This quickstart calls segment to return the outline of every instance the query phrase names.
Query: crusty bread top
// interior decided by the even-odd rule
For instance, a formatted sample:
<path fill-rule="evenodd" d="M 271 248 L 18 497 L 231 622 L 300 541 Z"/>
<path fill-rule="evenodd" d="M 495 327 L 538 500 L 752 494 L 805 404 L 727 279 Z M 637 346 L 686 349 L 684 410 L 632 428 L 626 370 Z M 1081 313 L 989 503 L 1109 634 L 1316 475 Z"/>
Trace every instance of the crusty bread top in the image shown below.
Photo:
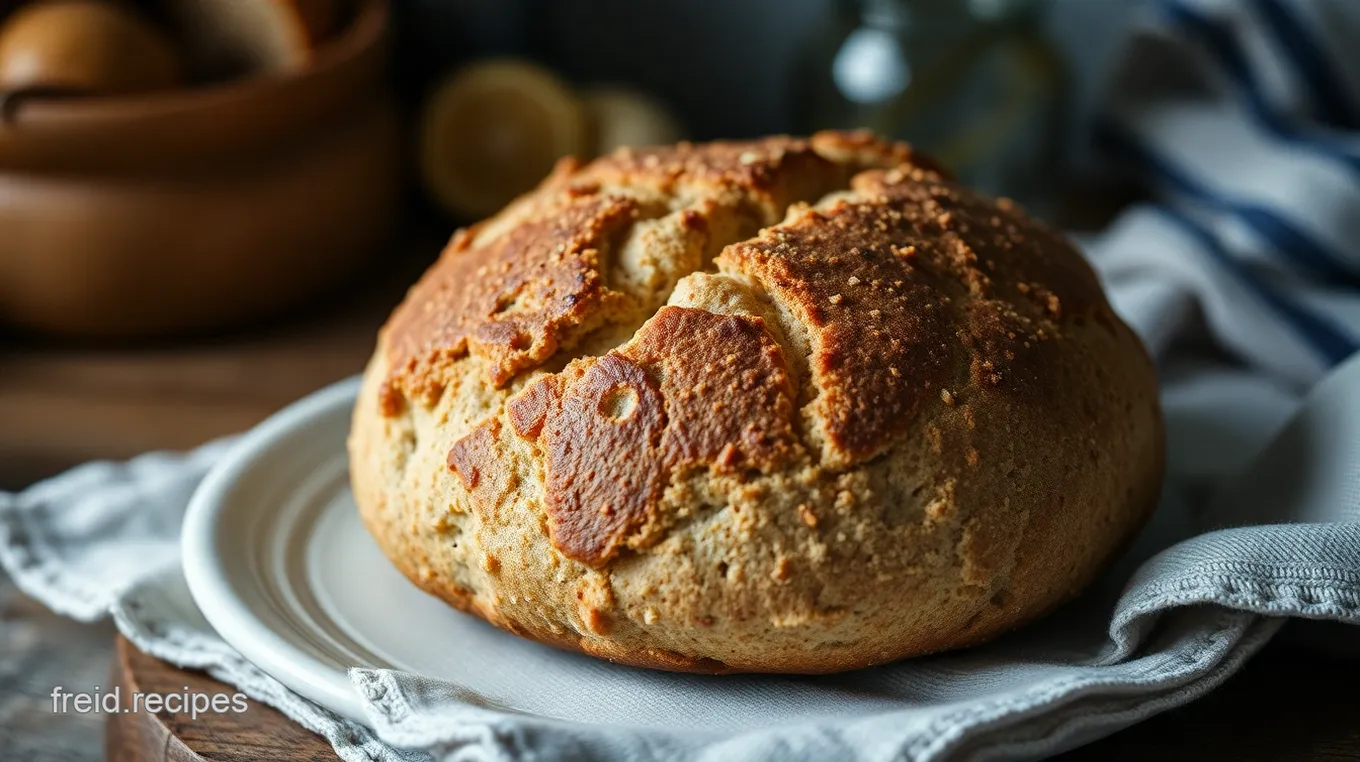
<path fill-rule="evenodd" d="M 681 219 L 690 236 L 701 241 L 732 227 L 734 218 L 745 231 L 776 223 L 792 203 L 811 201 L 846 185 L 853 172 L 864 167 L 906 165 L 914 159 L 909 147 L 884 143 L 862 135 L 825 134 L 809 140 L 780 137 L 749 143 L 716 143 L 621 151 L 582 167 L 573 159 L 564 159 L 537 191 L 511 205 L 500 216 L 456 234 L 440 261 L 415 288 L 406 303 L 419 306 L 399 311 L 386 329 L 393 364 L 392 389 L 395 395 L 438 391 L 436 365 L 472 353 L 491 359 L 491 382 L 499 387 L 519 372 L 537 367 L 575 337 L 640 306 L 606 282 L 604 259 L 637 219 L 653 219 L 678 206 L 693 206 Z"/>
<path fill-rule="evenodd" d="M 1044 339 L 1057 332 L 1062 317 L 1082 321 L 1106 303 L 1093 273 L 1061 237 L 1020 214 L 1010 202 L 994 203 L 930 173 L 898 169 L 866 171 L 853 179 L 853 195 L 821 208 L 800 209 L 756 239 L 731 245 L 718 263 L 756 278 L 775 301 L 786 306 L 811 333 L 815 347 L 810 354 L 811 384 L 822 392 L 816 405 L 826 423 L 827 455 L 842 463 L 863 461 L 881 451 L 926 402 L 968 383 L 1023 389 L 1026 379 L 1041 371 Z M 960 356 L 967 357 L 968 381 L 954 377 Z"/>
<path fill-rule="evenodd" d="M 620 548 L 665 529 L 655 509 L 673 478 L 696 468 L 735 473 L 769 473 L 801 459 L 841 468 L 865 462 L 900 440 L 925 404 L 946 405 L 975 386 L 1003 394 L 1036 394 L 1066 324 L 1113 320 L 1093 273 L 1064 239 L 1006 202 L 994 203 L 958 186 L 908 148 L 859 134 L 823 133 L 806 140 L 790 138 L 625 151 L 584 166 L 565 161 L 541 187 L 487 222 L 460 233 L 383 329 L 388 372 L 382 391 L 384 413 L 395 416 L 408 404 L 432 406 L 449 384 L 465 384 L 471 367 L 488 389 L 514 388 L 505 406 L 514 436 L 535 442 L 545 467 L 544 501 L 552 543 L 566 556 L 593 566 L 605 565 Z M 447 462 L 472 494 L 511 487 L 497 470 L 495 441 L 505 433 L 498 415 L 490 415 L 454 444 Z M 730 313 L 676 303 L 673 294 L 681 277 L 714 269 L 731 283 L 730 299 L 747 305 Z M 622 328 L 626 342 L 596 356 L 563 357 L 612 328 Z"/>
<path fill-rule="evenodd" d="M 560 374 L 546 376 L 507 404 L 509 416 L 517 435 L 538 440 L 546 461 L 545 500 L 553 542 L 565 555 L 595 566 L 608 560 L 634 531 L 661 518 L 654 513 L 672 474 L 701 466 L 719 473 L 751 468 L 768 473 L 787 463 L 800 448 L 793 426 L 793 390 L 780 349 L 759 320 L 667 305 L 642 327 L 631 346 Z M 483 458 L 492 451 L 463 452 L 462 440 L 455 446 L 449 462 L 470 489 L 475 474 L 496 464 Z"/>

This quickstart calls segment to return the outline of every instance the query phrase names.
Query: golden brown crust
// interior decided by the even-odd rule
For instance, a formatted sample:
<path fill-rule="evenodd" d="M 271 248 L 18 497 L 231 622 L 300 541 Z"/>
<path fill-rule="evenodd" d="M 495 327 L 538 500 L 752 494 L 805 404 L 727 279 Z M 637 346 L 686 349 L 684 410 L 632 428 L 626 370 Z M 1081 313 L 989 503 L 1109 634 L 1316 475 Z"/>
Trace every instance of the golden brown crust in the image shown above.
<path fill-rule="evenodd" d="M 640 331 L 625 353 L 660 379 L 667 421 L 660 448 L 660 457 L 670 468 L 711 467 L 721 473 L 752 469 L 767 473 L 790 460 L 798 446 L 792 424 L 793 390 L 781 348 L 767 332 L 760 317 L 718 315 L 694 308 L 664 307 Z"/>
<path fill-rule="evenodd" d="M 532 367 L 554 354 L 566 336 L 598 321 L 598 316 L 624 298 L 603 284 L 602 261 L 613 237 L 634 220 L 640 208 L 634 200 L 605 196 L 573 199 L 485 245 L 474 245 L 472 234 L 459 235 L 429 274 L 413 289 L 408 302 L 417 308 L 397 311 L 387 329 L 393 369 L 387 381 L 389 393 L 435 394 L 440 386 L 432 373 L 434 364 L 455 361 L 470 352 L 488 358 L 489 382 L 499 387 L 521 370 Z"/>
<path fill-rule="evenodd" d="M 764 220 L 775 221 L 794 200 L 819 196 L 826 187 L 843 183 L 848 176 L 846 166 L 831 161 L 816 152 L 808 140 L 779 137 L 747 143 L 680 144 L 676 146 L 623 150 L 594 163 L 571 182 L 571 187 L 580 190 L 600 184 L 628 183 L 644 186 L 662 194 L 679 195 L 701 192 L 717 194 L 727 191 L 738 192 L 753 214 Z"/>
<path fill-rule="evenodd" d="M 1008 375 L 1036 362 L 1039 345 L 1055 337 L 1063 303 L 1071 315 L 1083 315 L 1104 300 L 1090 269 L 1073 263 L 1076 257 L 1067 244 L 1036 224 L 1019 219 L 1012 205 L 1004 209 L 926 171 L 867 171 L 854 180 L 861 200 L 839 199 L 826 208 L 808 208 L 754 240 L 729 246 L 718 263 L 757 278 L 776 299 L 796 310 L 815 341 L 810 366 L 833 453 L 839 462 L 851 463 L 874 457 L 904 432 L 899 422 L 914 419 L 922 406 L 947 393 L 957 354 L 967 353 L 975 381 L 1001 385 Z M 1002 272 L 1006 278 L 998 286 L 988 272 Z M 1061 265 L 1054 265 L 1054 251 L 1063 253 Z"/>
<path fill-rule="evenodd" d="M 759 240 L 733 245 L 724 252 L 722 263 L 758 279 L 774 299 L 790 306 L 813 337 L 814 349 L 809 363 L 813 382 L 823 398 L 819 407 L 826 412 L 828 435 L 834 447 L 850 460 L 865 460 L 884 446 L 893 434 L 902 432 L 901 421 L 914 418 L 921 403 L 937 395 L 950 371 L 948 347 L 942 343 L 953 328 L 941 280 L 908 264 L 916 248 L 906 240 L 918 237 L 898 209 L 873 203 L 850 204 L 842 202 L 827 212 L 808 209 L 788 223 L 767 231 Z"/>
<path fill-rule="evenodd" d="M 448 465 L 459 477 L 465 489 L 472 492 L 481 484 L 482 470 L 498 471 L 496 467 L 495 444 L 500 431 L 500 425 L 498 419 L 491 419 L 477 427 L 469 434 L 456 441 L 450 451 L 447 460 Z"/>
<path fill-rule="evenodd" d="M 896 166 L 914 158 L 910 149 L 857 132 L 836 138 L 827 133 L 817 141 L 782 137 L 747 143 L 717 143 L 620 151 L 581 169 L 573 160 L 564 160 L 536 193 L 503 214 L 512 225 L 503 235 L 484 235 L 492 222 L 461 231 L 384 328 L 392 366 L 384 392 L 384 412 L 395 416 L 411 394 L 430 401 L 443 391 L 448 365 L 470 353 L 488 358 L 488 380 L 499 388 L 520 372 L 533 369 L 578 337 L 632 307 L 624 293 L 608 287 L 605 269 L 624 231 L 642 216 L 658 213 L 637 195 L 705 199 L 679 215 L 678 224 L 694 236 L 706 236 L 717 207 L 743 218 L 742 230 L 775 222 L 794 201 L 813 199 L 847 182 L 853 170 L 874 166 Z M 839 154 L 843 161 L 831 161 L 813 146 Z M 617 188 L 628 188 L 631 195 L 618 195 Z"/>
<path fill-rule="evenodd" d="M 586 166 L 565 161 L 539 190 L 457 238 L 381 333 L 358 403 L 350 445 L 352 482 L 364 521 L 396 566 L 423 588 L 514 633 L 623 663 L 683 671 L 830 672 L 981 642 L 1043 614 L 1078 592 L 1144 521 L 1158 497 L 1163 455 L 1154 369 L 1134 334 L 1113 315 L 1090 268 L 1063 238 L 1005 201 L 993 202 L 961 188 L 909 149 L 860 134 L 824 133 L 807 140 L 783 138 L 620 153 Z"/>
<path fill-rule="evenodd" d="M 537 439 L 546 420 L 550 408 L 560 396 L 560 384 L 556 378 L 546 378 L 530 385 L 522 394 L 507 401 L 506 406 L 508 417 L 514 430 L 519 436 L 529 439 Z"/>
<path fill-rule="evenodd" d="M 662 489 L 663 466 L 653 454 L 665 425 L 664 405 L 656 382 L 639 366 L 619 354 L 611 353 L 591 364 L 578 379 L 568 381 L 554 405 L 550 405 L 540 438 L 546 467 L 544 498 L 552 543 L 568 557 L 596 567 L 608 560 L 631 533 L 645 522 Z M 632 400 L 632 410 L 618 412 L 608 409 L 613 400 Z"/>
<path fill-rule="evenodd" d="M 635 341 L 626 349 L 583 364 L 572 373 L 544 378 L 507 405 L 516 432 L 538 442 L 544 463 L 544 500 L 552 543 L 566 556 L 595 567 L 605 563 L 645 524 L 655 521 L 662 490 L 676 470 L 707 467 L 722 473 L 748 468 L 766 472 L 786 462 L 797 445 L 791 422 L 792 391 L 780 349 L 757 318 L 722 316 L 698 310 L 666 306 L 640 330 Z M 475 476 L 478 466 L 460 464 L 468 444 L 487 441 L 480 427 L 455 445 L 448 461 Z"/>

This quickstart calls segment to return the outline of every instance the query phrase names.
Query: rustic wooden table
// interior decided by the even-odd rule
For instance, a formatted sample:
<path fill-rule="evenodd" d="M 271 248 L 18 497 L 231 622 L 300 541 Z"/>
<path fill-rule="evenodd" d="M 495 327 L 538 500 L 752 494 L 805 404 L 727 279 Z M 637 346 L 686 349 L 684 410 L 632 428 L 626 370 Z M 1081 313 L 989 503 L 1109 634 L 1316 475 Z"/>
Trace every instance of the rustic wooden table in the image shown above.
<path fill-rule="evenodd" d="M 204 341 L 114 349 L 42 346 L 10 339 L 0 357 L 0 487 L 16 488 L 90 458 L 125 458 L 150 449 L 179 449 L 249 427 L 277 408 L 318 387 L 359 371 L 369 351 L 374 331 L 420 267 L 417 263 L 396 268 L 387 278 L 376 278 L 357 296 L 302 312 L 272 327 Z M 1223 688 L 1207 698 L 1071 754 L 1070 759 L 1360 760 L 1360 662 L 1303 649 L 1284 640 L 1273 645 Z M 100 760 L 105 715 L 52 712 L 50 694 L 56 685 L 77 692 L 119 684 L 146 691 L 231 691 L 204 676 L 175 669 L 117 641 L 110 625 L 80 625 L 52 614 L 22 595 L 0 574 L 0 760 Z M 265 707 L 254 704 L 243 714 L 202 715 L 196 721 L 177 713 L 121 715 L 107 725 L 109 760 L 334 760 L 329 745 Z"/>

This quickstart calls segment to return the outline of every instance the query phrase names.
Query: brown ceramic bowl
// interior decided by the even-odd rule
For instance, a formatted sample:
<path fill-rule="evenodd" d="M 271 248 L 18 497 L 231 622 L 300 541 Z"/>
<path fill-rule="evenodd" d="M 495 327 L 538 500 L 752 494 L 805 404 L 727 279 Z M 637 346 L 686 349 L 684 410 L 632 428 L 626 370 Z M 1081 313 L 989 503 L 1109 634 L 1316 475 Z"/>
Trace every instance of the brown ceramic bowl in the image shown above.
<path fill-rule="evenodd" d="M 321 48 L 308 66 L 293 72 L 180 91 L 114 98 L 30 100 L 20 103 L 9 122 L 0 122 L 0 320 L 50 332 L 91 336 L 140 336 L 219 326 L 257 318 L 290 305 L 346 276 L 388 239 L 400 196 L 400 152 L 395 110 L 385 93 L 387 0 L 358 0 L 352 21 Z"/>

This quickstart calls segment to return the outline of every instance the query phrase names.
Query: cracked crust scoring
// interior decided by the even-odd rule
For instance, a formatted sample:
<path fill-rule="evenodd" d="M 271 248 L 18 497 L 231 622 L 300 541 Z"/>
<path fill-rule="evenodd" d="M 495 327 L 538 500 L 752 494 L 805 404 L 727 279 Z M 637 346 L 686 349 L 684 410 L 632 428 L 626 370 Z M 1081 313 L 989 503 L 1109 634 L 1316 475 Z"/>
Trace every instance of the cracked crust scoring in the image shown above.
<path fill-rule="evenodd" d="M 824 133 L 807 140 L 784 138 L 621 152 L 583 167 L 566 161 L 543 185 L 496 217 L 459 234 L 383 329 L 356 410 L 350 444 L 352 481 L 364 520 L 394 564 L 424 589 L 518 634 L 630 664 L 689 671 L 827 672 L 977 643 L 1040 615 L 1080 590 L 1148 515 L 1159 491 L 1163 450 L 1153 367 L 1135 336 L 1113 315 L 1090 269 L 1062 237 L 1015 209 L 961 188 L 908 148 L 860 134 Z"/>
<path fill-rule="evenodd" d="M 682 471 L 705 469 L 721 474 L 746 469 L 769 472 L 798 456 L 801 450 L 791 424 L 792 391 L 781 352 L 758 317 L 716 315 L 703 310 L 666 306 L 640 329 L 631 345 L 560 376 L 543 377 L 527 393 L 508 402 L 508 413 L 517 434 L 536 441 L 544 461 L 544 501 L 551 542 L 567 557 L 595 567 L 605 565 L 628 540 L 646 541 L 635 537 L 639 529 L 667 521 L 657 511 L 664 488 Z M 454 466 L 460 476 L 495 466 L 493 460 Z M 483 438 L 480 428 L 454 445 Z"/>

